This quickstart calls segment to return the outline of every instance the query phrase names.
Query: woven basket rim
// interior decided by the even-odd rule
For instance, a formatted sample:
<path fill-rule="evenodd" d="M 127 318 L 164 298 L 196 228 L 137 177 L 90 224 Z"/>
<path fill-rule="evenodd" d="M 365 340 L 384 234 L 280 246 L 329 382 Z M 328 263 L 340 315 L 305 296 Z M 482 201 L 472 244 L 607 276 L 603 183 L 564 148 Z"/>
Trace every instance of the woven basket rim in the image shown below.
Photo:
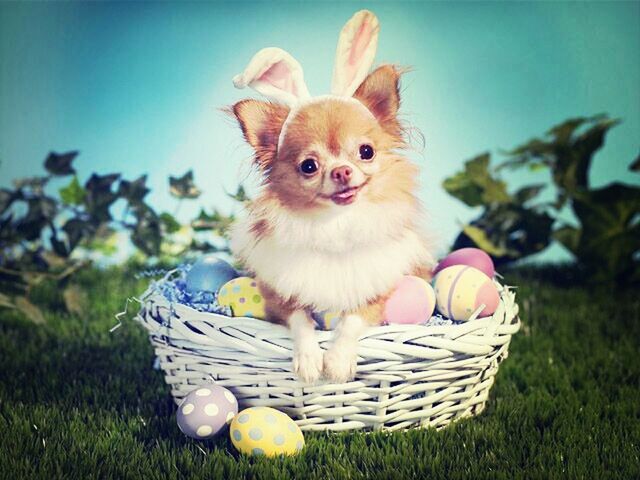
<path fill-rule="evenodd" d="M 503 285 L 494 279 L 493 281 L 499 292 L 500 300 L 498 308 L 494 314 L 484 317 L 477 316 L 482 307 L 477 310 L 468 320 L 445 325 L 415 324 L 391 324 L 372 326 L 359 338 L 367 338 L 374 337 L 388 333 L 400 333 L 405 332 L 420 335 L 443 335 L 456 337 L 455 333 L 477 328 L 486 323 L 486 327 L 493 325 L 511 325 L 512 329 L 508 334 L 515 334 L 519 329 L 521 324 L 511 286 Z M 225 315 L 221 313 L 200 311 L 190 306 L 169 300 L 153 288 L 154 283 L 167 281 L 178 270 L 171 270 L 161 279 L 152 283 L 139 298 L 144 306 L 150 301 L 179 313 L 180 317 L 175 319 L 182 323 L 188 322 L 193 318 L 197 318 L 202 321 L 210 320 L 216 323 L 216 327 L 253 327 L 256 331 L 269 330 L 270 336 L 275 336 L 278 331 L 285 337 L 290 338 L 290 329 L 285 325 L 257 318 L 240 316 L 236 317 Z M 315 329 L 320 342 L 329 341 L 333 336 L 334 330 Z M 507 322 L 509 315 L 504 315 L 500 308 L 505 308 L 508 303 L 514 310 L 511 320 Z M 172 326 L 169 324 L 162 327 L 172 330 Z M 221 322 L 229 323 L 221 326 Z"/>

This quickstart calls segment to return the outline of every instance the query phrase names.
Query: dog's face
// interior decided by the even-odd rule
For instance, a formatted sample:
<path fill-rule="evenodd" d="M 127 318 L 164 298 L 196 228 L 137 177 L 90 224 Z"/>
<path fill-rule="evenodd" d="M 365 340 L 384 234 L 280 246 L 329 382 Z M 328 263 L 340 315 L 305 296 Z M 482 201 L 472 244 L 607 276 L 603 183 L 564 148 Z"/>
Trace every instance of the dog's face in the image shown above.
<path fill-rule="evenodd" d="M 364 201 L 377 202 L 401 200 L 414 192 L 416 168 L 394 151 L 404 146 L 401 128 L 396 116 L 400 100 L 398 91 L 400 72 L 391 66 L 382 66 L 368 76 L 353 96 L 360 102 L 330 98 L 318 99 L 301 107 L 287 123 L 284 138 L 278 149 L 278 140 L 289 111 L 285 106 L 254 100 L 245 100 L 234 105 L 233 111 L 240 124 L 246 139 L 254 147 L 256 161 L 263 172 L 266 186 L 287 207 L 295 210 L 341 208 Z"/>

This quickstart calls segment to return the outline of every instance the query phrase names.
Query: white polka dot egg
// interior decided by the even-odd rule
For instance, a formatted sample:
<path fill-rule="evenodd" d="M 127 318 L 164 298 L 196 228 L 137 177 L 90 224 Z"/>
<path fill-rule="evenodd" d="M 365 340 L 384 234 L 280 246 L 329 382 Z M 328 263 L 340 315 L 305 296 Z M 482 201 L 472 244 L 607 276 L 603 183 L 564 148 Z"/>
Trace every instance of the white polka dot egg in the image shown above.
<path fill-rule="evenodd" d="M 232 443 L 240 452 L 250 455 L 265 455 L 270 457 L 280 455 L 291 455 L 300 451 L 304 446 L 304 438 L 300 429 L 294 421 L 285 414 L 269 407 L 251 407 L 240 412 L 233 420 L 230 427 L 230 432 Z"/>
<path fill-rule="evenodd" d="M 212 385 L 205 387 L 199 387 L 188 394 L 181 403 L 176 414 L 178 426 L 185 435 L 197 439 L 207 439 L 216 435 L 228 425 L 238 412 L 238 404 L 234 395 L 227 389 L 218 385 Z"/>

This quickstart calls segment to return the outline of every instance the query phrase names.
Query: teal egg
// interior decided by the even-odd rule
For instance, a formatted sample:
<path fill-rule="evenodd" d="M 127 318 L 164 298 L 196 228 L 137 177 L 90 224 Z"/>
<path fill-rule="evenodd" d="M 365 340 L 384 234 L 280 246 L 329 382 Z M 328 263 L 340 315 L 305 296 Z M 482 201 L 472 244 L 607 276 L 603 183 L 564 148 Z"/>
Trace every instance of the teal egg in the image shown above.
<path fill-rule="evenodd" d="M 219 288 L 230 280 L 237 277 L 239 275 L 233 267 L 223 260 L 213 255 L 206 255 L 196 261 L 188 272 L 185 279 L 187 291 L 192 294 L 203 291 L 210 292 L 217 292 Z"/>

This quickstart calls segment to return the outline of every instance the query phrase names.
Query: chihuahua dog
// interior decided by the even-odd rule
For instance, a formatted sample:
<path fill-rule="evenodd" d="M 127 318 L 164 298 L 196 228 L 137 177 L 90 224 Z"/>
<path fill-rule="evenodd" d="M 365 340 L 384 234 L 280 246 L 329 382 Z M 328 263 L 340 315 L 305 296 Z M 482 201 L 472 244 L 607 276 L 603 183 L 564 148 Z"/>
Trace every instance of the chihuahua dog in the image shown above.
<path fill-rule="evenodd" d="M 416 195 L 418 168 L 400 153 L 407 146 L 402 124 L 398 121 L 400 68 L 385 64 L 369 73 L 377 44 L 378 20 L 370 11 L 360 11 L 346 24 L 340 36 L 331 96 L 311 97 L 304 83 L 301 66 L 285 51 L 273 48 L 264 49 L 257 54 L 243 73 L 233 79 L 237 87 L 249 85 L 273 101 L 247 99 L 234 104 L 232 109 L 246 140 L 255 151 L 255 161 L 264 179 L 260 193 L 247 208 L 246 217 L 236 223 L 232 229 L 231 248 L 234 254 L 255 276 L 264 295 L 268 320 L 285 324 L 291 329 L 294 345 L 293 370 L 303 382 L 315 382 L 321 375 L 331 381 L 341 383 L 353 379 L 356 373 L 358 340 L 369 326 L 384 323 L 384 303 L 403 275 L 428 276 L 433 262 L 429 244 L 420 231 L 421 207 Z M 318 345 L 311 312 L 340 311 L 341 317 L 331 346 L 326 352 Z"/>

